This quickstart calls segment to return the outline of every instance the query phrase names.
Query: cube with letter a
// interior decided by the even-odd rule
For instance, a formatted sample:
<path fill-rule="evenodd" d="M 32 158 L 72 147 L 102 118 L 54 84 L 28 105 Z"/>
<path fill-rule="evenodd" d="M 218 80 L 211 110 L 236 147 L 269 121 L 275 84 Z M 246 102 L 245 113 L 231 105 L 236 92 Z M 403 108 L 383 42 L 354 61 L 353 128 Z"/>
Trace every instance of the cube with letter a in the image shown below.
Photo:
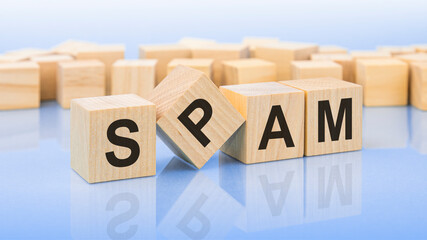
<path fill-rule="evenodd" d="M 247 164 L 271 161 L 299 157 L 303 157 L 304 141 L 304 92 L 300 90 L 280 84 L 276 82 L 266 82 L 249 84 L 222 86 L 220 89 L 224 95 L 243 116 L 246 121 L 242 127 L 222 146 L 221 151 Z"/>
<path fill-rule="evenodd" d="M 203 72 L 184 66 L 177 66 L 152 92 L 149 100 L 157 105 L 157 124 L 158 134 L 165 143 L 173 150 L 175 154 L 196 167 L 201 168 L 209 159 L 243 123 L 244 119 L 240 114 L 221 93 L 208 77 Z"/>
<path fill-rule="evenodd" d="M 362 149 L 362 86 L 337 79 L 329 78 L 319 78 L 317 79 L 309 79 L 285 81 L 281 81 L 282 84 L 305 91 L 305 155 L 308 156 L 357 150 Z"/>
<path fill-rule="evenodd" d="M 71 130 L 70 134 L 71 142 L 71 167 L 82 177 L 88 182 L 92 183 L 131 178 L 141 177 L 155 175 L 156 168 L 155 157 L 156 126 L 155 121 L 156 108 L 154 104 L 134 94 L 107 96 L 75 99 L 71 101 Z"/>

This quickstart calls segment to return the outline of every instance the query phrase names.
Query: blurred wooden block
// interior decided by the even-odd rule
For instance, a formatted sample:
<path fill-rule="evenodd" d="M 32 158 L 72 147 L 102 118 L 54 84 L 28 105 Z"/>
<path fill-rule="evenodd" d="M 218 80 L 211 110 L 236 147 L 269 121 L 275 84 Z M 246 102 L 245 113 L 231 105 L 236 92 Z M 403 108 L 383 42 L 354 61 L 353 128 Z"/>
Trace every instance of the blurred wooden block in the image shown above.
<path fill-rule="evenodd" d="M 276 63 L 277 71 L 277 80 L 291 80 L 291 61 L 298 60 L 309 60 L 311 54 L 318 52 L 318 46 L 313 44 L 299 43 L 287 43 L 281 42 L 281 43 L 258 46 L 255 51 L 255 57 Z"/>
<path fill-rule="evenodd" d="M 213 77 L 212 79 L 216 86 L 222 85 L 223 77 L 223 61 L 228 60 L 233 60 L 243 58 L 249 58 L 249 51 L 248 47 L 242 44 L 213 44 L 215 45 L 203 46 L 197 46 L 191 49 L 193 58 L 209 58 L 214 59 L 213 68 Z"/>
<path fill-rule="evenodd" d="M 142 59 L 140 60 L 120 60 L 116 61 L 113 65 L 112 70 L 111 94 L 113 95 L 134 93 L 146 99 L 155 86 L 155 76 L 156 70 L 157 60 L 153 59 Z"/>
<path fill-rule="evenodd" d="M 156 127 L 155 122 L 156 108 L 154 104 L 134 94 L 128 94 L 126 95 L 121 95 L 76 99 L 71 102 L 71 167 L 82 177 L 88 182 L 92 183 L 156 175 L 156 169 L 155 159 Z"/>
<path fill-rule="evenodd" d="M 21 49 L 9 51 L 4 54 L 5 55 L 7 56 L 20 58 L 20 61 L 27 60 L 28 60 L 32 57 L 47 55 L 53 54 L 52 53 L 52 51 L 43 49 L 31 48 L 23 48 L 25 49 Z"/>
<path fill-rule="evenodd" d="M 37 63 L 40 68 L 40 80 L 41 100 L 52 100 L 56 99 L 57 83 L 57 74 L 58 62 L 70 61 L 74 58 L 69 55 L 47 55 L 43 56 L 32 57 L 30 60 Z"/>
<path fill-rule="evenodd" d="M 188 37 L 184 37 L 183 39 L 182 37 L 178 43 L 182 45 L 184 45 L 191 48 L 195 46 L 205 45 L 216 44 L 216 41 L 212 39 L 198 38 Z"/>
<path fill-rule="evenodd" d="M 39 67 L 36 63 L 30 62 L 18 62 L 16 63 L 6 63 L 0 64 L 0 110 L 32 108 L 36 108 L 40 106 L 40 84 Z"/>
<path fill-rule="evenodd" d="M 309 79 L 286 81 L 280 83 L 305 91 L 305 148 L 304 155 L 309 156 L 357 150 L 362 149 L 362 86 L 337 79 L 329 78 L 319 78 L 317 79 Z"/>
<path fill-rule="evenodd" d="M 66 41 L 61 43 L 55 46 L 51 49 L 52 52 L 56 54 L 63 54 L 70 55 L 74 57 L 76 57 L 77 54 L 80 49 L 84 48 L 88 48 L 100 46 L 98 44 L 91 42 L 76 40 L 68 40 Z"/>
<path fill-rule="evenodd" d="M 355 74 L 354 77 L 355 83 L 359 84 L 361 83 L 357 82 L 358 77 L 357 76 L 358 71 L 357 68 L 357 60 L 362 59 L 386 59 L 391 58 L 391 54 L 386 52 L 370 51 L 352 51 L 351 54 L 352 58 L 353 56 L 354 74 Z"/>
<path fill-rule="evenodd" d="M 124 59 L 125 55 L 125 45 L 99 45 L 95 47 L 83 47 L 79 49 L 76 55 L 76 60 L 98 60 L 104 63 L 105 68 L 106 90 L 106 95 L 111 95 L 111 72 L 112 66 L 117 60 Z"/>
<path fill-rule="evenodd" d="M 421 110 L 427 111 L 427 62 L 415 62 L 411 64 L 411 68 L 410 95 L 410 103 L 415 107 Z"/>
<path fill-rule="evenodd" d="M 247 164 L 271 161 L 291 158 L 302 157 L 304 148 L 304 92 L 288 86 L 275 82 L 268 82 L 264 83 L 259 83 L 225 86 L 221 86 L 220 90 L 224 95 L 246 120 L 243 126 L 222 146 L 221 151 Z"/>
<path fill-rule="evenodd" d="M 279 39 L 277 38 L 256 37 L 255 37 L 245 37 L 243 40 L 243 44 L 249 46 L 250 53 L 250 57 L 253 58 L 255 58 L 255 51 L 257 46 L 273 44 L 279 43 Z"/>
<path fill-rule="evenodd" d="M 363 102 L 365 106 L 394 106 L 407 105 L 408 101 L 408 66 L 405 62 L 395 59 L 363 59 L 357 61 L 357 77 L 356 82 L 362 85 L 364 90 Z"/>
<path fill-rule="evenodd" d="M 173 150 L 175 154 L 200 169 L 225 142 L 243 123 L 244 119 L 219 91 L 208 77 L 203 72 L 183 66 L 178 66 L 156 87 L 148 99 L 157 106 L 157 125 L 158 134 L 167 145 Z"/>
<path fill-rule="evenodd" d="M 312 61 L 307 60 L 307 61 L 291 61 L 292 71 L 292 79 L 305 79 L 318 78 L 329 77 L 339 79 L 343 79 L 343 71 L 342 66 L 332 61 Z"/>
<path fill-rule="evenodd" d="M 268 82 L 277 81 L 277 77 L 276 64 L 271 62 L 260 59 L 250 58 L 252 59 L 246 59 L 223 61 L 224 73 L 224 80 L 222 85 L 229 85 L 249 83 Z"/>
<path fill-rule="evenodd" d="M 410 64 L 414 62 L 427 62 L 427 53 L 416 53 L 414 54 L 409 54 L 399 55 L 394 58 L 396 58 L 405 62 L 408 64 Z"/>
<path fill-rule="evenodd" d="M 156 68 L 156 86 L 166 77 L 167 73 L 167 66 L 170 61 L 176 58 L 191 58 L 191 52 L 189 47 L 182 45 L 174 44 L 176 45 L 143 45 L 139 46 L 139 59 L 157 59 L 158 61 Z"/>
<path fill-rule="evenodd" d="M 211 80 L 213 76 L 213 71 L 212 71 L 214 59 L 206 59 L 198 58 L 194 59 L 188 58 L 177 58 L 179 59 L 174 59 L 168 63 L 168 70 L 167 72 L 168 74 L 179 65 L 182 65 L 204 72 Z"/>
<path fill-rule="evenodd" d="M 325 45 L 323 46 L 319 46 L 318 53 L 321 54 L 345 54 L 349 51 L 347 49 L 339 46 L 331 45 Z"/>
<path fill-rule="evenodd" d="M 416 52 L 423 53 L 427 53 L 427 44 L 423 45 L 414 45 L 414 46 L 416 50 Z"/>
<path fill-rule="evenodd" d="M 406 46 L 381 46 L 377 47 L 377 49 L 379 52 L 383 52 L 390 53 L 393 57 L 396 56 L 406 54 L 411 54 L 416 52 L 416 50 L 414 47 Z"/>
<path fill-rule="evenodd" d="M 19 56 L 11 55 L 0 55 L 0 63 L 11 63 L 21 61 L 23 61 L 27 58 L 22 56 L 17 55 Z"/>
<path fill-rule="evenodd" d="M 311 60 L 316 61 L 334 61 L 334 62 L 339 64 L 342 66 L 343 76 L 343 80 L 350 82 L 354 82 L 354 70 L 353 57 L 349 54 L 312 54 L 311 56 Z"/>
<path fill-rule="evenodd" d="M 78 61 L 60 62 L 58 63 L 57 78 L 57 102 L 64 108 L 70 108 L 70 103 L 72 99 L 77 98 L 104 96 L 105 94 L 105 67 L 103 63 L 97 60 L 76 60 Z"/>

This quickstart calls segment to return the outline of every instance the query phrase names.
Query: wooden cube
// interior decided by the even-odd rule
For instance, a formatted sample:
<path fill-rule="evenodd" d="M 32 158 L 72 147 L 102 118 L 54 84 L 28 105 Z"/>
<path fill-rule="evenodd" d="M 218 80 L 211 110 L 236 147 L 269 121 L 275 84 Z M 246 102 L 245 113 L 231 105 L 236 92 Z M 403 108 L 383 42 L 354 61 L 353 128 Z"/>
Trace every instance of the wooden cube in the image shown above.
<path fill-rule="evenodd" d="M 363 59 L 357 61 L 357 77 L 356 82 L 362 85 L 364 90 L 363 102 L 365 106 L 394 106 L 407 105 L 408 101 L 408 65 L 402 61 L 394 59 Z"/>
<path fill-rule="evenodd" d="M 157 59 L 158 61 L 156 68 L 156 86 L 166 77 L 167 73 L 167 66 L 170 61 L 176 58 L 191 58 L 191 53 L 190 48 L 184 45 L 179 45 L 177 44 L 173 45 L 169 45 L 163 44 L 165 45 L 143 45 L 139 46 L 139 59 Z"/>
<path fill-rule="evenodd" d="M 6 56 L 8 56 L 20 58 L 20 61 L 27 60 L 28 60 L 32 57 L 47 55 L 49 55 L 53 53 L 52 51 L 43 49 L 31 48 L 23 48 L 25 49 L 21 49 L 9 51 L 4 54 Z"/>
<path fill-rule="evenodd" d="M 52 52 L 58 54 L 63 54 L 70 55 L 74 57 L 76 57 L 80 49 L 85 48 L 95 48 L 99 46 L 98 44 L 91 42 L 76 40 L 68 40 L 66 41 L 61 43 L 57 45 L 52 48 Z"/>
<path fill-rule="evenodd" d="M 23 61 L 27 58 L 22 56 L 17 55 L 19 56 L 11 55 L 0 55 L 0 63 L 11 63 L 21 61 Z"/>
<path fill-rule="evenodd" d="M 353 51 L 352 50 L 351 55 L 353 58 L 354 71 L 355 77 L 354 75 L 355 83 L 359 84 L 361 84 L 357 82 L 357 71 L 358 73 L 357 66 L 357 60 L 362 59 L 387 59 L 392 57 L 390 53 L 385 52 L 371 51 Z"/>
<path fill-rule="evenodd" d="M 114 63 L 112 69 L 111 94 L 115 95 L 120 94 L 128 94 L 133 93 L 138 95 L 144 98 L 147 98 L 150 92 L 154 89 L 155 85 L 155 76 L 156 70 L 157 60 L 153 59 L 142 59 L 140 60 L 119 60 Z"/>
<path fill-rule="evenodd" d="M 250 53 L 250 57 L 253 58 L 255 57 L 255 51 L 257 46 L 264 45 L 274 44 L 279 43 L 279 39 L 277 38 L 256 37 L 255 37 L 245 37 L 243 40 L 243 44 L 248 45 L 249 47 Z"/>
<path fill-rule="evenodd" d="M 427 62 L 415 62 L 411 64 L 411 68 L 410 95 L 410 104 L 421 110 L 427 111 Z"/>
<path fill-rule="evenodd" d="M 149 98 L 149 100 L 157 105 L 157 118 L 158 134 L 167 145 L 173 150 L 175 154 L 200 169 L 209 159 L 243 123 L 244 119 L 219 91 L 218 89 L 212 82 L 203 72 L 183 66 L 178 66 L 155 88 Z"/>
<path fill-rule="evenodd" d="M 155 175 L 156 170 L 155 157 L 156 126 L 155 122 L 156 108 L 154 104 L 134 94 L 121 95 L 76 99 L 71 102 L 71 167 L 82 177 L 88 182 L 92 183 L 131 178 L 150 176 Z"/>
<path fill-rule="evenodd" d="M 349 54 L 312 54 L 311 56 L 311 60 L 316 61 L 334 61 L 334 62 L 339 64 L 342 66 L 343 74 L 343 80 L 350 82 L 354 82 L 354 70 L 353 57 Z"/>
<path fill-rule="evenodd" d="M 39 67 L 36 63 L 30 62 L 18 62 L 16 63 L 6 63 L 0 64 L 0 110 L 31 108 L 36 108 L 40 106 L 40 84 Z"/>
<path fill-rule="evenodd" d="M 287 43 L 281 42 L 281 43 L 258 46 L 255 51 L 255 57 L 266 60 L 276 63 L 277 71 L 277 80 L 291 80 L 291 61 L 298 60 L 309 60 L 311 54 L 318 52 L 318 46 L 313 44 L 297 43 Z"/>
<path fill-rule="evenodd" d="M 394 57 L 395 56 L 406 54 L 412 54 L 416 52 L 416 50 L 414 47 L 404 46 L 380 46 L 376 48 L 380 52 L 385 52 L 390 54 Z"/>
<path fill-rule="evenodd" d="M 194 47 L 195 46 L 205 45 L 216 44 L 216 41 L 212 39 L 198 38 L 189 37 L 185 37 L 180 39 L 179 44 L 184 45 L 190 48 Z"/>
<path fill-rule="evenodd" d="M 104 63 L 105 69 L 105 76 L 106 82 L 105 80 L 106 95 L 111 95 L 111 72 L 112 66 L 116 61 L 120 59 L 124 59 L 125 49 L 125 45 L 99 45 L 95 47 L 86 46 L 88 47 L 83 47 L 79 49 L 76 55 L 76 60 L 98 60 Z"/>
<path fill-rule="evenodd" d="M 212 71 L 214 59 L 205 59 L 199 58 L 195 59 L 187 58 L 176 58 L 178 59 L 173 59 L 168 65 L 168 74 L 179 65 L 182 65 L 204 72 L 211 80 L 213 76 L 213 71 Z"/>
<path fill-rule="evenodd" d="M 37 63 L 40 68 L 40 80 L 41 100 L 52 100 L 56 99 L 57 83 L 57 74 L 58 62 L 70 61 L 74 58 L 69 55 L 47 55 L 43 56 L 32 57 L 30 60 Z"/>
<path fill-rule="evenodd" d="M 305 149 L 304 154 L 308 156 L 357 150 L 360 150 L 362 146 L 362 86 L 337 79 L 329 78 L 320 78 L 316 79 L 308 79 L 279 82 L 284 84 L 305 91 Z"/>
<path fill-rule="evenodd" d="M 423 53 L 427 53 L 427 44 L 423 44 L 425 45 L 416 45 L 414 46 L 416 50 L 416 52 Z"/>
<path fill-rule="evenodd" d="M 221 86 L 220 90 L 224 95 L 246 120 L 243 126 L 222 146 L 221 151 L 247 164 L 271 161 L 292 158 L 302 157 L 304 148 L 304 92 L 300 90 L 275 82 L 268 82 L 264 83 L 259 83 L 225 86 Z"/>
<path fill-rule="evenodd" d="M 223 61 L 224 73 L 224 80 L 222 85 L 228 85 L 249 83 L 266 82 L 277 81 L 276 64 L 272 62 L 267 61 L 260 59 L 250 58 L 252 59 L 246 59 Z"/>
<path fill-rule="evenodd" d="M 342 66 L 332 61 L 312 61 L 307 60 L 307 61 L 291 61 L 292 71 L 292 79 L 305 79 L 318 78 L 329 77 L 339 79 L 343 79 L 343 71 Z"/>
<path fill-rule="evenodd" d="M 64 108 L 70 108 L 70 103 L 72 99 L 77 98 L 93 97 L 105 95 L 105 67 L 103 63 L 97 60 L 80 60 L 76 61 L 62 62 L 58 63 L 57 78 L 57 102 Z"/>
<path fill-rule="evenodd" d="M 213 77 L 212 79 L 216 86 L 222 85 L 223 79 L 223 61 L 227 60 L 231 60 L 243 58 L 249 58 L 249 48 L 242 44 L 213 44 L 215 45 L 203 46 L 197 46 L 191 49 L 193 58 L 209 58 L 214 59 L 213 68 Z"/>
<path fill-rule="evenodd" d="M 396 56 L 396 58 L 407 63 L 408 64 L 410 64 L 414 62 L 427 62 L 427 53 L 416 53 L 414 54 L 408 54 L 400 55 Z"/>
<path fill-rule="evenodd" d="M 318 53 L 321 54 L 345 54 L 347 53 L 347 49 L 339 46 L 331 45 L 325 45 L 323 46 L 319 46 Z"/>

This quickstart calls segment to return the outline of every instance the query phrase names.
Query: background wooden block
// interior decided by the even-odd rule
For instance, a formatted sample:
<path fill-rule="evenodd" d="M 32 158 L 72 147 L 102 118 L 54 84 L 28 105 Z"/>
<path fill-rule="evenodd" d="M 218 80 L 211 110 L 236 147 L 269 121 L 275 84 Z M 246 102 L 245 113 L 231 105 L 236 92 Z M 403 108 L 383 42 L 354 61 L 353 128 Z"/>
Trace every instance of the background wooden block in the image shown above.
<path fill-rule="evenodd" d="M 362 59 L 386 59 L 391 58 L 391 54 L 386 52 L 370 51 L 352 51 L 351 54 L 352 58 L 353 56 L 354 74 L 355 74 L 354 77 L 355 83 L 356 83 L 360 84 L 357 81 L 357 72 L 358 74 L 357 65 L 357 60 Z"/>
<path fill-rule="evenodd" d="M 242 44 L 213 44 L 215 45 L 203 46 L 197 46 L 191 49 L 193 58 L 209 58 L 214 59 L 213 68 L 213 77 L 212 79 L 216 86 L 222 85 L 223 77 L 223 67 L 222 63 L 226 60 L 231 60 L 243 58 L 249 58 L 249 51 L 248 47 Z"/>
<path fill-rule="evenodd" d="M 389 53 L 393 56 L 396 56 L 406 54 L 411 54 L 416 52 L 416 51 L 415 47 L 405 46 L 378 46 L 377 49 L 380 52 L 384 52 Z"/>
<path fill-rule="evenodd" d="M 58 62 L 70 61 L 74 58 L 69 55 L 47 55 L 43 56 L 32 57 L 30 60 L 38 64 L 40 68 L 40 80 L 41 100 L 51 100 L 56 99 L 57 81 L 57 74 Z"/>
<path fill-rule="evenodd" d="M 277 81 L 277 75 L 276 64 L 272 62 L 267 61 L 260 59 L 250 58 L 252 59 L 246 59 L 223 61 L 224 77 L 222 85 L 228 85 L 248 83 L 266 82 Z"/>
<path fill-rule="evenodd" d="M 53 53 L 70 55 L 74 57 L 76 57 L 80 49 L 85 48 L 93 48 L 99 46 L 98 44 L 91 42 L 76 40 L 68 40 L 66 41 L 61 43 L 55 46 L 51 49 Z"/>
<path fill-rule="evenodd" d="M 9 56 L 17 57 L 21 58 L 21 61 L 25 60 L 29 60 L 32 57 L 47 55 L 53 54 L 52 53 L 52 51 L 43 49 L 31 48 L 23 48 L 25 49 L 21 49 L 9 51 L 4 54 L 4 55 Z"/>
<path fill-rule="evenodd" d="M 410 104 L 421 110 L 427 111 L 427 62 L 415 62 L 411 64 L 411 68 L 410 95 Z"/>
<path fill-rule="evenodd" d="M 256 37 L 245 37 L 243 40 L 243 44 L 249 46 L 250 53 L 250 57 L 253 58 L 255 57 L 255 51 L 257 46 L 264 45 L 274 44 L 279 43 L 279 39 L 278 38 L 274 38 Z"/>
<path fill-rule="evenodd" d="M 414 46 L 416 50 L 416 52 L 425 53 L 427 53 L 427 44 L 423 45 L 414 45 Z"/>
<path fill-rule="evenodd" d="M 292 79 L 306 79 L 317 78 L 330 77 L 338 79 L 343 79 L 343 71 L 342 66 L 332 61 L 305 61 L 291 61 L 292 71 Z"/>
<path fill-rule="evenodd" d="M 115 95 L 120 94 L 126 94 L 133 93 L 138 95 L 146 99 L 155 86 L 155 76 L 156 70 L 157 60 L 153 59 L 142 59 L 140 60 L 120 60 L 116 61 L 113 65 L 112 70 L 111 94 Z"/>
<path fill-rule="evenodd" d="M 408 101 L 408 66 L 405 62 L 395 59 L 363 59 L 357 61 L 357 77 L 356 82 L 362 85 L 364 90 L 363 102 L 365 106 L 394 106 L 407 105 Z"/>
<path fill-rule="evenodd" d="M 362 149 L 362 86 L 337 79 L 329 78 L 321 78 L 317 79 L 309 79 L 279 82 L 287 85 L 305 91 L 305 150 L 304 154 L 308 156 L 332 153 L 357 150 Z"/>
<path fill-rule="evenodd" d="M 6 63 L 0 64 L 0 110 L 30 108 L 35 108 L 40 106 L 40 84 L 39 67 L 36 63 L 30 62 L 18 62 L 16 63 Z"/>
<path fill-rule="evenodd" d="M 158 134 L 167 145 L 173 150 L 175 154 L 200 169 L 209 159 L 243 123 L 244 119 L 219 91 L 208 77 L 200 71 L 183 66 L 178 66 L 156 87 L 148 99 L 157 105 L 157 118 Z"/>
<path fill-rule="evenodd" d="M 346 54 L 348 52 L 347 49 L 339 46 L 331 45 L 325 45 L 323 46 L 319 46 L 318 53 L 321 54 Z"/>
<path fill-rule="evenodd" d="M 184 37 L 183 39 L 182 37 L 178 43 L 182 45 L 184 45 L 190 48 L 194 47 L 195 46 L 205 45 L 216 44 L 216 41 L 212 39 L 198 38 L 188 37 Z"/>
<path fill-rule="evenodd" d="M 187 58 L 177 58 L 169 62 L 168 67 L 167 73 L 169 74 L 173 69 L 179 65 L 182 65 L 204 72 L 211 80 L 213 76 L 213 71 L 212 71 L 214 59 L 205 59 L 199 58 L 195 59 Z"/>
<path fill-rule="evenodd" d="M 353 57 L 349 54 L 312 54 L 311 56 L 311 60 L 316 61 L 334 61 L 334 62 L 339 64 L 342 66 L 343 74 L 343 80 L 350 82 L 354 82 L 354 68 Z"/>
<path fill-rule="evenodd" d="M 156 108 L 154 104 L 136 95 L 131 94 L 123 95 L 110 96 L 76 99 L 71 102 L 71 167 L 88 182 L 91 183 L 139 177 L 155 175 L 156 170 L 155 157 L 156 126 L 155 121 Z"/>
<path fill-rule="evenodd" d="M 410 64 L 414 62 L 427 62 L 427 53 L 416 53 L 414 54 L 409 54 L 399 55 L 394 58 L 396 58 L 405 62 L 408 64 Z"/>
<path fill-rule="evenodd" d="M 57 78 L 57 102 L 64 108 L 70 108 L 70 103 L 72 99 L 77 98 L 104 96 L 105 94 L 105 67 L 103 63 L 97 60 L 79 60 L 77 61 L 62 62 L 58 63 Z"/>
<path fill-rule="evenodd" d="M 139 59 L 157 59 L 158 61 L 156 68 L 156 86 L 166 77 L 167 73 L 167 66 L 170 61 L 176 58 L 191 58 L 191 52 L 189 47 L 182 45 L 174 44 L 176 45 L 163 45 L 143 45 L 139 46 Z"/>
<path fill-rule="evenodd" d="M 255 57 L 266 60 L 276 63 L 277 71 L 277 80 L 291 80 L 291 61 L 296 60 L 309 60 L 311 54 L 318 52 L 318 46 L 313 44 L 299 43 L 287 43 L 281 42 L 281 43 L 258 46 L 255 51 Z"/>
<path fill-rule="evenodd" d="M 220 90 L 224 95 L 239 112 L 244 117 L 246 121 L 232 137 L 222 146 L 221 151 L 247 164 L 271 161 L 291 158 L 302 157 L 304 148 L 304 92 L 288 86 L 275 82 L 268 82 L 264 83 L 259 83 L 225 86 L 221 86 Z"/>

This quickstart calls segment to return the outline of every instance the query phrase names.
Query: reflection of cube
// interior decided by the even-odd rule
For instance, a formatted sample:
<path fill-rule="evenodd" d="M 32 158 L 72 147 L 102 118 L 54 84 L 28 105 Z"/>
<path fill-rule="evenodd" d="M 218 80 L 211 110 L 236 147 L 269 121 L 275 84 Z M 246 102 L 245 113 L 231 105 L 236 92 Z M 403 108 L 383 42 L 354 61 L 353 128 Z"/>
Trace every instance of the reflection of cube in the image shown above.
<path fill-rule="evenodd" d="M 199 58 L 195 59 L 185 58 L 181 58 L 179 59 L 173 59 L 168 65 L 168 74 L 179 65 L 181 65 L 189 67 L 203 72 L 211 79 L 212 79 L 212 68 L 214 60 L 212 59 L 203 59 Z"/>
<path fill-rule="evenodd" d="M 219 89 L 233 105 L 242 114 L 246 121 L 244 125 L 224 144 L 221 150 L 231 156 L 247 164 L 292 158 L 303 157 L 304 141 L 304 92 L 281 84 L 276 82 L 260 83 L 237 85 L 223 86 Z"/>
<path fill-rule="evenodd" d="M 222 85 L 228 85 L 249 83 L 266 82 L 277 81 L 276 64 L 271 62 L 260 59 L 250 58 L 252 59 L 231 60 L 223 62 L 224 72 L 224 77 Z"/>
<path fill-rule="evenodd" d="M 330 77 L 338 79 L 343 79 L 343 71 L 342 66 L 332 61 L 328 61 L 291 61 L 292 69 L 292 74 L 291 78 L 296 80 L 297 79 L 306 79 L 315 78 Z"/>
<path fill-rule="evenodd" d="M 318 54 L 345 54 L 347 53 L 347 49 L 339 46 L 329 45 L 325 45 L 323 46 L 319 46 Z"/>
<path fill-rule="evenodd" d="M 2 124 L 0 124 L 0 152 L 9 151 L 30 149 L 34 149 L 39 146 L 40 130 L 40 125 L 44 125 L 43 124 L 40 119 L 40 111 L 39 107 L 34 109 L 27 109 L 8 111 L 0 111 L 0 117 Z"/>
<path fill-rule="evenodd" d="M 5 63 L 0 65 L 0 110 L 14 109 L 31 108 L 39 107 L 40 103 L 40 84 L 39 67 L 36 63 L 30 62 L 19 62 L 15 63 Z"/>
<path fill-rule="evenodd" d="M 266 45 L 272 44 L 279 43 L 279 39 L 278 38 L 274 38 L 256 37 L 245 37 L 243 40 L 243 44 L 248 45 L 250 50 L 250 57 L 253 58 L 255 57 L 255 53 L 256 49 L 257 46 Z"/>
<path fill-rule="evenodd" d="M 356 82 L 362 85 L 364 90 L 363 99 L 364 106 L 392 106 L 407 105 L 408 99 L 408 65 L 400 60 L 392 59 L 365 59 L 357 61 L 357 75 Z"/>
<path fill-rule="evenodd" d="M 130 94 L 126 95 L 119 95 L 89 98 L 76 99 L 71 102 L 71 166 L 77 173 L 90 183 L 107 181 L 130 178 L 149 176 L 154 175 L 156 170 L 155 159 L 155 144 L 156 138 L 155 111 L 155 105 L 148 101 L 136 95 Z"/>
<path fill-rule="evenodd" d="M 411 65 L 411 70 L 410 93 L 410 100 L 411 104 L 421 110 L 427 111 L 427 62 L 416 62 Z"/>
<path fill-rule="evenodd" d="M 57 80 L 57 102 L 64 108 L 69 108 L 71 100 L 75 98 L 92 97 L 101 96 L 105 95 L 105 68 L 103 63 L 97 60 L 80 60 L 76 61 L 62 62 L 58 63 Z"/>
<path fill-rule="evenodd" d="M 334 62 L 339 64 L 342 66 L 343 76 L 343 80 L 350 82 L 354 82 L 354 67 L 353 58 L 351 55 L 347 54 L 312 54 L 311 56 L 311 60 L 316 61 L 334 61 Z"/>
<path fill-rule="evenodd" d="M 417 150 L 420 154 L 427 154 L 427 111 L 422 111 L 418 109 L 414 108 L 409 109 L 411 110 L 411 116 L 411 146 Z"/>

